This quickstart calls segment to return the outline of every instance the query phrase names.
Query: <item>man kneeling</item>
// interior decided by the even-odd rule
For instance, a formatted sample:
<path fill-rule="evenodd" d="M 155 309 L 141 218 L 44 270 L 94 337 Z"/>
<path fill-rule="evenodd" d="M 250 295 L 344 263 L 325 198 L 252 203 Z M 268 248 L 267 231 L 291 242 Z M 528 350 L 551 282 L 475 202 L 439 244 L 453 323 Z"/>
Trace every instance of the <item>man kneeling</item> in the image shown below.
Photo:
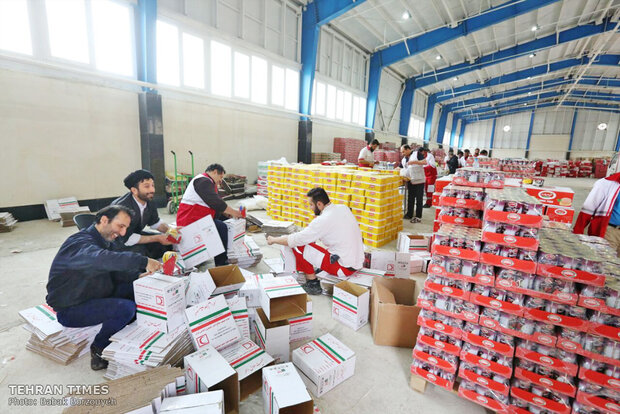
<path fill-rule="evenodd" d="M 159 270 L 162 265 L 157 261 L 133 252 L 122 252 L 110 250 L 110 245 L 115 239 L 124 235 L 131 221 L 131 210 L 124 206 L 114 205 L 103 208 L 96 214 L 95 223 L 89 227 L 70 236 L 63 244 L 54 259 L 50 270 L 47 288 L 47 303 L 56 311 L 58 322 L 67 327 L 83 327 L 102 324 L 101 330 L 97 334 L 91 347 L 91 369 L 98 370 L 106 368 L 109 363 L 100 357 L 103 350 L 110 343 L 109 338 L 124 327 L 134 318 L 136 307 L 133 295 L 133 282 L 144 268 L 149 273 Z"/>
<path fill-rule="evenodd" d="M 359 226 L 354 216 L 348 207 L 343 205 L 333 205 L 324 189 L 319 187 L 311 190 L 307 194 L 309 206 L 317 217 L 303 230 L 293 234 L 277 237 L 268 237 L 267 241 L 269 245 L 278 244 L 291 248 L 296 260 L 296 270 L 306 273 L 307 282 L 302 286 L 308 294 L 315 295 L 321 294 L 322 290 L 319 281 L 316 277 L 315 268 L 325 271 L 330 274 L 338 276 L 349 276 L 363 267 L 364 251 L 361 233 Z M 317 245 L 316 241 L 321 241 L 327 249 Z"/>

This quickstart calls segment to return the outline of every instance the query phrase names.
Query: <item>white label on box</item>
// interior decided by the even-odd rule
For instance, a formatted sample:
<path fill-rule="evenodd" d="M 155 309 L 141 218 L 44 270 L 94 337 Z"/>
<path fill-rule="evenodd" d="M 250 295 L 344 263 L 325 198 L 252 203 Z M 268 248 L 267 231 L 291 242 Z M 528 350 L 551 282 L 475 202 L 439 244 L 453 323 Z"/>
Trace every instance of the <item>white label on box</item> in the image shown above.
<path fill-rule="evenodd" d="M 241 339 L 241 335 L 238 329 L 231 312 L 223 296 L 217 296 L 200 304 L 186 309 L 185 312 L 187 318 L 187 322 L 195 347 L 200 349 L 206 346 L 211 346 L 220 349 L 233 343 Z"/>
<path fill-rule="evenodd" d="M 213 220 L 211 216 L 207 216 L 182 228 L 179 232 L 182 236 L 178 247 L 185 264 L 189 268 L 200 264 L 225 251 L 223 244 Z"/>

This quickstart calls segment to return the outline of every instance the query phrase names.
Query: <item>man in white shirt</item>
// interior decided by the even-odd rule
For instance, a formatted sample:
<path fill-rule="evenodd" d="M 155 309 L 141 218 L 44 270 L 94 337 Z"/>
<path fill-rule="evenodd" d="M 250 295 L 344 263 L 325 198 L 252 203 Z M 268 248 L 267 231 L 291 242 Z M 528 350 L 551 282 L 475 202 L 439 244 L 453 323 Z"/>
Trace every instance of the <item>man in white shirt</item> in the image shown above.
<path fill-rule="evenodd" d="M 424 204 L 424 208 L 430 208 L 432 205 L 432 195 L 434 191 L 434 187 L 437 176 L 437 165 L 434 157 L 432 153 L 425 147 L 418 149 L 423 155 L 427 165 L 424 166 L 425 180 L 426 198 L 427 196 L 426 203 Z"/>
<path fill-rule="evenodd" d="M 459 150 L 458 151 L 457 153 L 458 159 L 459 168 L 462 168 L 466 166 L 466 162 L 463 151 Z"/>
<path fill-rule="evenodd" d="M 371 143 L 363 148 L 360 152 L 358 158 L 358 167 L 364 167 L 372 168 L 375 164 L 374 157 L 373 153 L 379 145 L 379 140 L 374 139 Z"/>
<path fill-rule="evenodd" d="M 349 276 L 357 270 L 362 269 L 364 258 L 364 248 L 360 229 L 355 217 L 347 206 L 331 204 L 329 197 L 323 188 L 318 187 L 311 190 L 307 193 L 309 205 L 317 217 L 306 228 L 299 232 L 278 237 L 267 237 L 268 245 L 278 244 L 292 250 L 295 258 L 296 271 L 305 272 L 307 282 L 302 286 L 309 295 L 318 295 L 323 293 L 315 273 L 316 268 L 337 276 Z M 316 241 L 321 241 L 326 248 L 317 245 Z"/>
<path fill-rule="evenodd" d="M 419 158 L 417 152 L 413 152 L 410 146 L 405 144 L 401 146 L 400 152 L 403 157 L 401 161 L 401 175 L 407 182 L 407 210 L 404 219 L 409 219 L 411 223 L 417 223 L 421 222 L 423 206 L 423 200 L 425 179 L 423 167 L 427 164 L 421 153 Z M 414 203 L 416 207 L 415 216 L 414 218 Z"/>

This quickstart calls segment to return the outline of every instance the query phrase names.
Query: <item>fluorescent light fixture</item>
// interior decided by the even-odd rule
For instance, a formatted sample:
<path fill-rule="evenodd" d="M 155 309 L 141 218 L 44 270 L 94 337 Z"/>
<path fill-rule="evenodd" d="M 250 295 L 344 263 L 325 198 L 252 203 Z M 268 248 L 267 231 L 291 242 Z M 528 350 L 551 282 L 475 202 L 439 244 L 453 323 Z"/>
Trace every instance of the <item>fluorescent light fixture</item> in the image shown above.
<path fill-rule="evenodd" d="M 528 91 L 528 96 L 533 94 L 532 93 L 531 90 L 529 93 Z"/>
<path fill-rule="evenodd" d="M 536 53 L 530 53 L 529 56 L 529 58 L 532 58 L 536 56 Z"/>
<path fill-rule="evenodd" d="M 605 122 L 601 123 L 597 126 L 597 129 L 602 131 L 607 129 L 608 126 L 607 123 L 603 123 Z"/>
<path fill-rule="evenodd" d="M 531 78 L 531 76 L 529 76 L 525 79 L 530 80 Z"/>
<path fill-rule="evenodd" d="M 540 27 L 536 24 L 531 27 L 531 31 L 534 32 L 538 30 L 539 28 Z"/>
<path fill-rule="evenodd" d="M 452 80 L 457 81 L 459 79 L 458 76 L 456 76 L 452 78 L 454 79 Z"/>
<path fill-rule="evenodd" d="M 511 130 L 511 126 L 510 125 L 506 125 L 503 127 L 503 131 L 505 132 L 509 132 Z"/>
<path fill-rule="evenodd" d="M 436 55 L 435 59 L 437 60 L 441 60 L 442 58 L 442 56 L 438 54 L 439 55 Z"/>
<path fill-rule="evenodd" d="M 410 13 L 408 12 L 410 11 L 405 10 L 402 15 L 402 19 L 405 20 L 407 20 L 411 18 L 412 17 Z"/>

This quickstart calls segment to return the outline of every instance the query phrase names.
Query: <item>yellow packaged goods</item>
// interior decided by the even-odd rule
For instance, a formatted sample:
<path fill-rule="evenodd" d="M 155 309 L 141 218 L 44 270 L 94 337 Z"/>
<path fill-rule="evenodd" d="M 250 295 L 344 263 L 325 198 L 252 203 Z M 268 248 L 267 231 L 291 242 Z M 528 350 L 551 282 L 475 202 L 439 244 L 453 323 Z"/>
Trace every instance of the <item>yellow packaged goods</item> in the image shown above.
<path fill-rule="evenodd" d="M 358 202 L 350 201 L 349 203 L 349 207 L 352 209 L 363 210 L 365 207 L 365 203 L 361 202 L 362 203 Z"/>
<path fill-rule="evenodd" d="M 348 193 L 355 196 L 365 196 L 365 192 L 366 190 L 362 188 L 352 186 L 348 189 Z"/>
<path fill-rule="evenodd" d="M 387 213 L 389 212 L 391 207 L 388 205 L 380 205 L 370 204 L 368 201 L 365 205 L 365 211 L 379 213 Z"/>
<path fill-rule="evenodd" d="M 323 185 L 323 189 L 328 193 L 328 195 L 337 191 L 337 187 L 334 185 Z"/>
<path fill-rule="evenodd" d="M 350 197 L 351 201 L 352 202 L 364 204 L 365 204 L 366 200 L 365 196 L 363 195 L 350 194 L 351 198 Z"/>

